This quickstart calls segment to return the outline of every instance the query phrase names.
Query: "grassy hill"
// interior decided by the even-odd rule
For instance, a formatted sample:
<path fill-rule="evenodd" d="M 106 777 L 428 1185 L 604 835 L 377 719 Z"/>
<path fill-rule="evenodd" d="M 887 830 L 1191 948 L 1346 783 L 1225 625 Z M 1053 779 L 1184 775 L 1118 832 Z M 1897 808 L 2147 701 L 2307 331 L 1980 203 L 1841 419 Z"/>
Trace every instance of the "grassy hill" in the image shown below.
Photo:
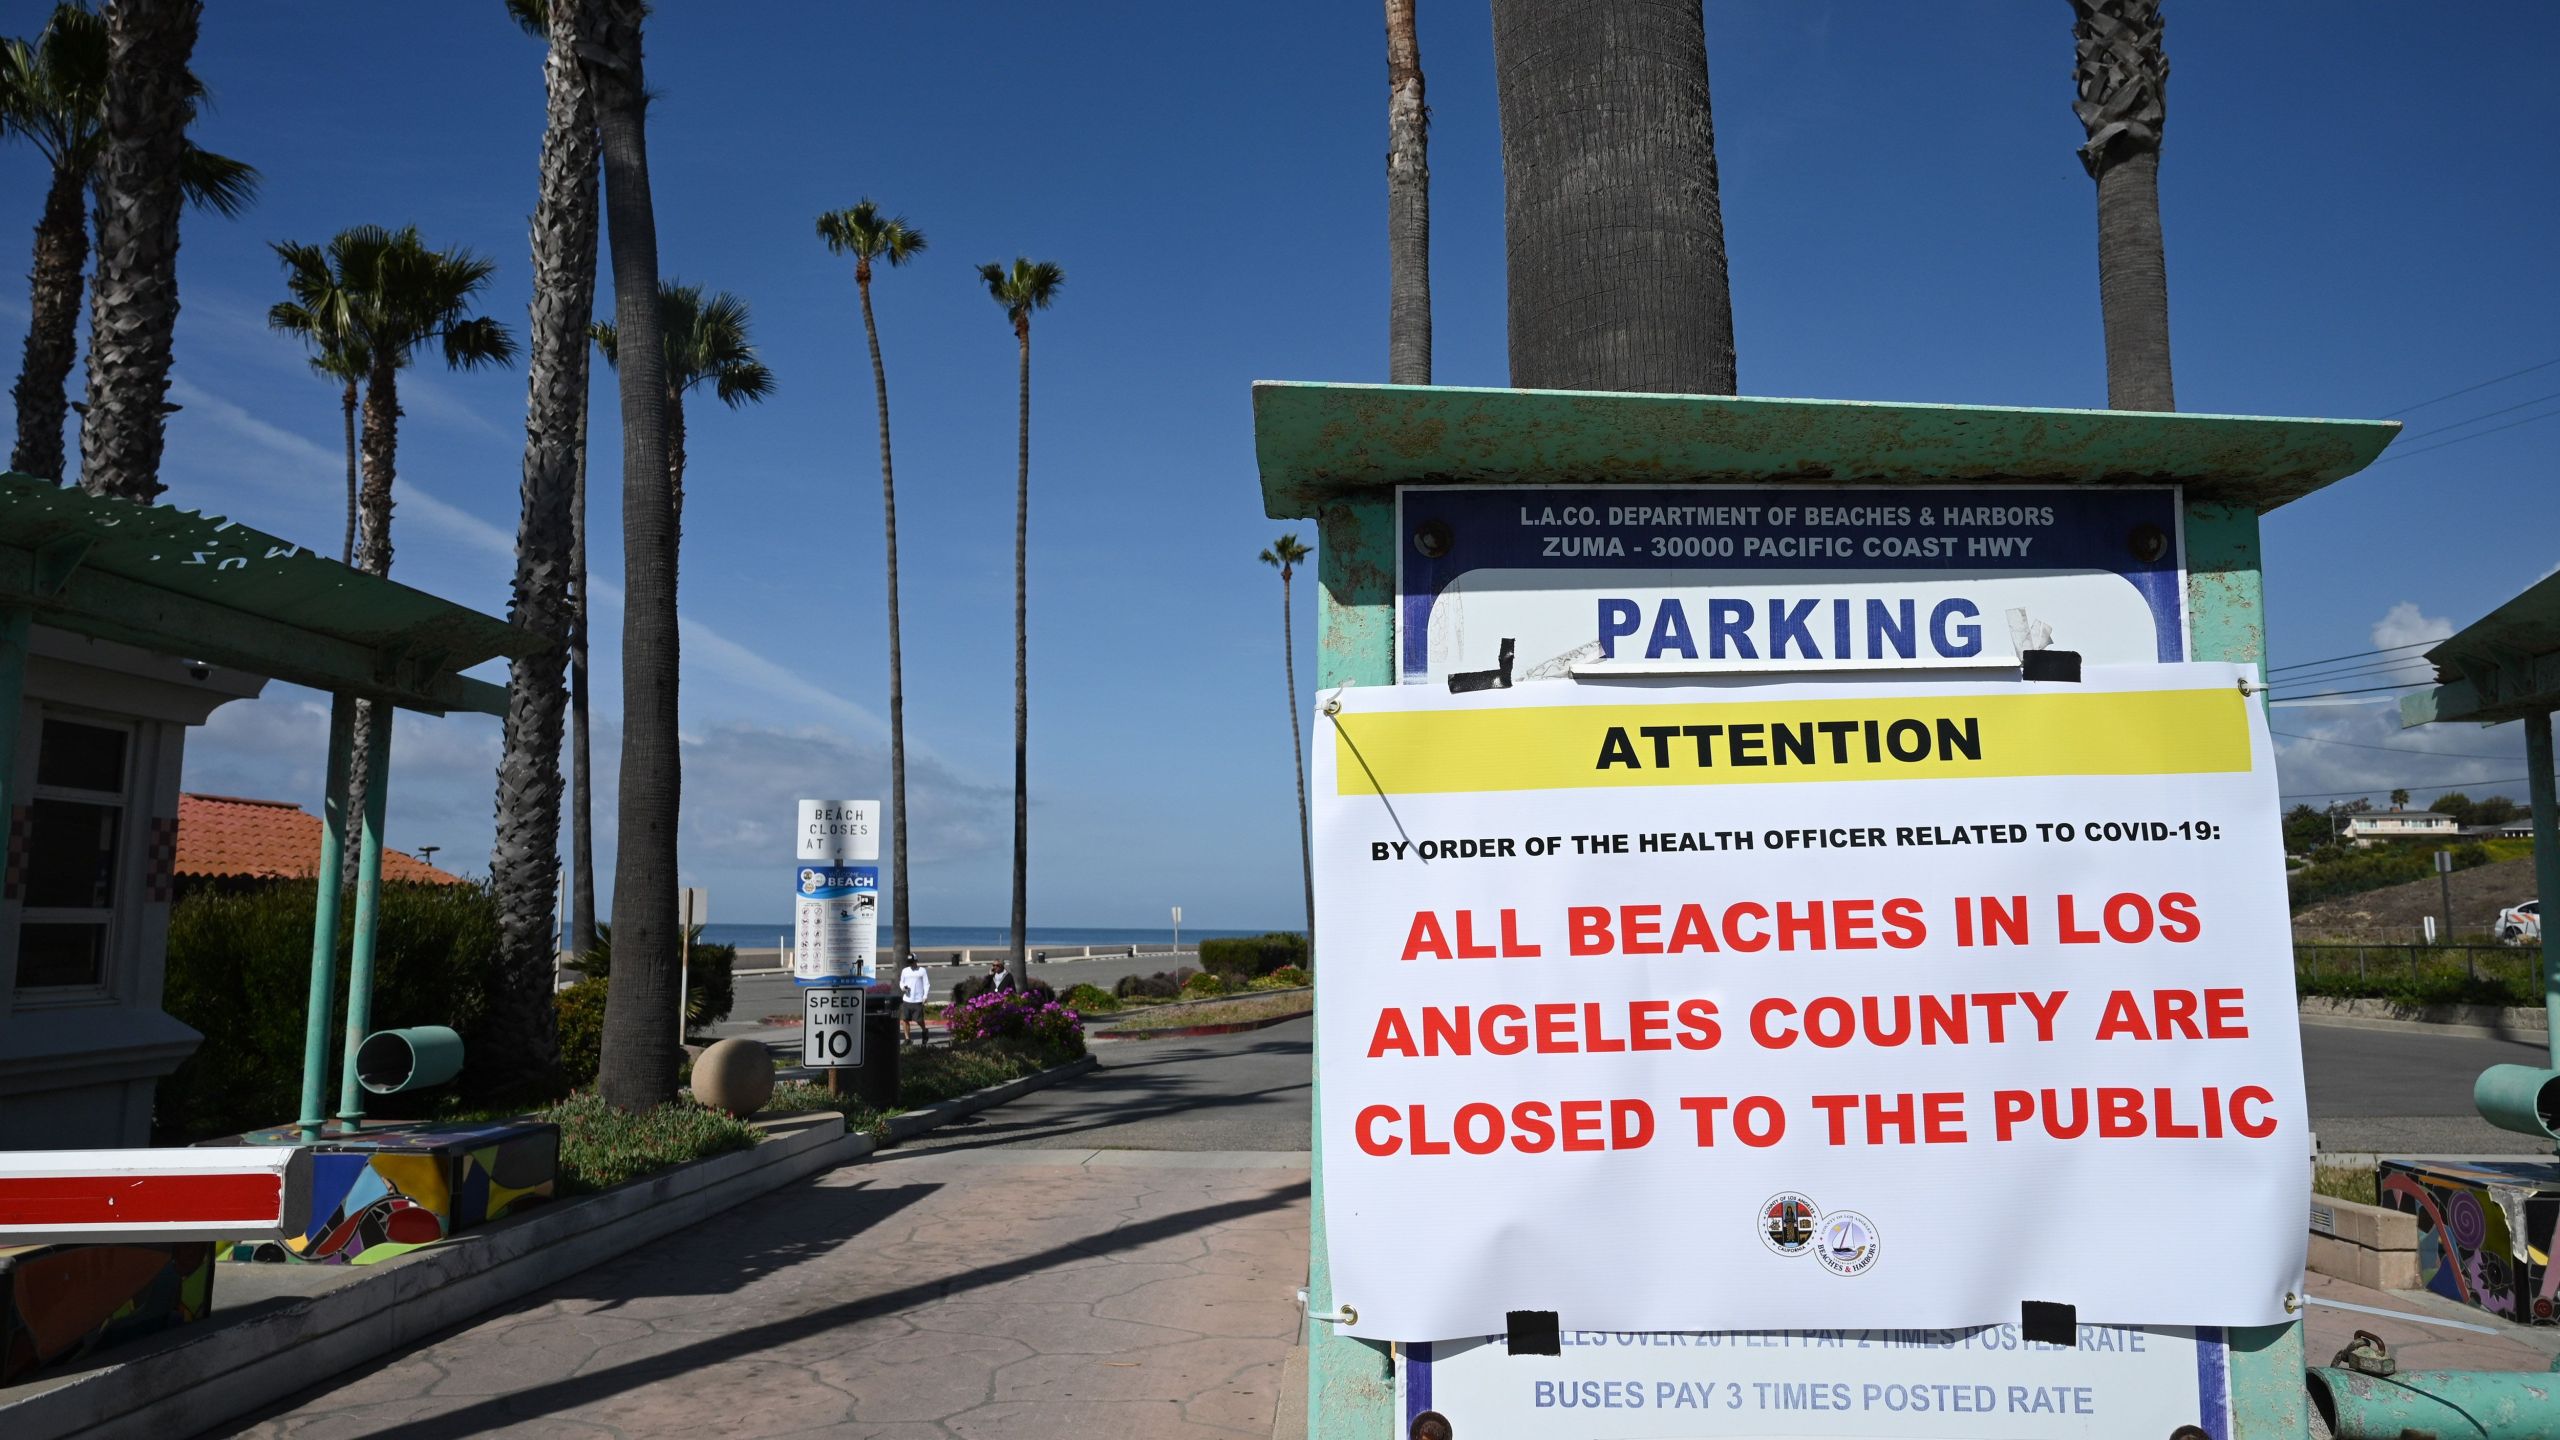
<path fill-rule="evenodd" d="M 2433 914 L 2441 925 L 2442 900 L 2438 877 L 2430 873 L 2422 879 L 2323 901 L 2303 908 L 2292 916 L 2295 939 L 2409 943 L 2419 938 L 2422 918 Z M 2537 888 L 2530 857 L 2495 862 L 2454 873 L 2451 878 L 2456 939 L 2483 939 L 2501 909 L 2534 897 Z"/>

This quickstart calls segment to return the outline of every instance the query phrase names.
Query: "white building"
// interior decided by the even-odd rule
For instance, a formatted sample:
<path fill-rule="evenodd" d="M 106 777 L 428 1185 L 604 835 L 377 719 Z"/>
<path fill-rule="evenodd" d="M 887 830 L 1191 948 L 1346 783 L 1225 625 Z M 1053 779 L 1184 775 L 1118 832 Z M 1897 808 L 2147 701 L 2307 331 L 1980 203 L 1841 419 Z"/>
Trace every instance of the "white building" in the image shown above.
<path fill-rule="evenodd" d="M 2350 843 L 2362 846 L 2384 841 L 2460 838 L 2461 829 L 2456 816 L 2436 812 L 2396 809 L 2388 811 L 2347 815 L 2344 838 Z"/>

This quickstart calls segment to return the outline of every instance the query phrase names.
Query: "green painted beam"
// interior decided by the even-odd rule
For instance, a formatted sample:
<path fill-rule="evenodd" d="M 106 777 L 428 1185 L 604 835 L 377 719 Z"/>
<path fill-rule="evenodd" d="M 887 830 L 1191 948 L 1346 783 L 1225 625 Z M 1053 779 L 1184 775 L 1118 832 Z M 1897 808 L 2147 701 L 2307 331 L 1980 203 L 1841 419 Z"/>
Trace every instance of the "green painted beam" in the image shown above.
<path fill-rule="evenodd" d="M 2190 501 L 2265 513 L 2370 464 L 2399 431 L 2398 422 L 1787 399 L 1258 381 L 1253 390 L 1257 453 L 1266 513 L 1275 519 L 1315 515 L 1329 499 L 1414 482 L 1550 483 L 2179 483 Z"/>
<path fill-rule="evenodd" d="M 0 605 L 26 605 L 38 624 L 280 679 L 333 693 L 344 691 L 388 700 L 401 707 L 439 714 L 458 711 L 503 715 L 505 687 L 447 672 L 436 657 L 406 660 L 292 624 L 84 567 L 61 577 L 46 576 L 43 556 L 0 544 Z"/>

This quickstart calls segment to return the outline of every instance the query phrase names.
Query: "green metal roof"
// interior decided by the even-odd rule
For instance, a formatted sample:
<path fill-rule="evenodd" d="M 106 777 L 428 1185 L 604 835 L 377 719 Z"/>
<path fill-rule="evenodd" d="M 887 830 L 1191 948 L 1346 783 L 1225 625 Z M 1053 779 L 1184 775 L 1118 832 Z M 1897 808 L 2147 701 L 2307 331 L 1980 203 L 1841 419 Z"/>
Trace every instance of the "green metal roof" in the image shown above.
<path fill-rule="evenodd" d="M 417 710 L 504 713 L 504 688 L 458 672 L 498 656 L 519 656 L 540 648 L 534 636 L 501 620 L 387 579 L 365 574 L 295 544 L 219 517 L 93 496 L 33 476 L 0 473 L 0 602 L 29 606 L 36 623 L 327 690 L 367 695 Z"/>
<path fill-rule="evenodd" d="M 1414 482 L 1622 483 L 1783 481 L 1904 484 L 1960 482 L 2182 484 L 2191 500 L 2238 505 L 2263 513 L 2353 473 L 2372 461 L 2399 431 L 2398 422 L 1737 397 L 1257 381 L 1253 390 L 1257 455 L 1268 516 L 1309 517 L 1325 501 L 1363 490 Z"/>
<path fill-rule="evenodd" d="M 2437 721 L 2460 721 L 2493 724 L 2560 707 L 2560 572 L 2535 583 L 2490 613 L 2428 651 L 2425 658 L 2436 667 L 2437 687 L 2401 698 L 2401 722 L 2404 728 Z"/>

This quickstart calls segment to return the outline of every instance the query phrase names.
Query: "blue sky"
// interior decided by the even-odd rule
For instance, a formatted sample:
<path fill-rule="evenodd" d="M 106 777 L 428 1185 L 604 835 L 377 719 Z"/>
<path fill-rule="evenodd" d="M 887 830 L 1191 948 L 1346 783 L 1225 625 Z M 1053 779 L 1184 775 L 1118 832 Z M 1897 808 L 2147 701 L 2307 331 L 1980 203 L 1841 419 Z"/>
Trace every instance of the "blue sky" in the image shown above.
<path fill-rule="evenodd" d="M 1037 924 L 1160 924 L 1174 902 L 1194 927 L 1297 923 L 1299 888 L 1275 576 L 1254 554 L 1290 524 L 1262 518 L 1251 456 L 1250 380 L 1384 378 L 1384 69 L 1378 5 L 1328 2 L 1287 6 L 833 6 L 662 6 L 650 27 L 653 180 L 665 273 L 745 297 L 780 392 L 761 408 L 690 411 L 683 866 L 725 922 L 781 918 L 792 798 L 886 789 L 875 423 L 849 269 L 816 242 L 811 217 L 870 194 L 927 229 L 931 251 L 876 290 L 897 420 L 917 922 L 992 923 L 1007 906 L 1014 345 L 974 266 L 1024 252 L 1066 267 L 1064 298 L 1034 324 L 1031 911 Z M 2162 189 L 2182 409 L 2373 417 L 2560 355 L 2560 285 L 2552 263 L 2560 10 L 2535 6 L 2170 5 L 2171 107 Z M 2066 406 L 2103 404 L 2091 186 L 2074 156 L 2068 9 L 2003 0 L 1925 7 L 1710 3 L 1707 22 L 1744 393 Z M 342 507 L 336 396 L 262 320 L 281 287 L 267 241 L 403 222 L 499 262 L 487 312 L 523 325 L 541 51 L 487 3 L 354 8 L 285 2 L 210 7 L 195 65 L 217 97 L 198 139 L 261 166 L 266 190 L 241 221 L 192 215 L 185 229 L 168 497 L 334 551 Z M 2445 633 L 2553 568 L 2560 422 L 2495 428 L 2551 411 L 2557 366 L 2413 412 L 2398 456 L 2266 522 L 2269 628 L 2277 665 Z M 521 454 L 522 371 L 406 375 L 394 577 L 495 612 L 505 607 Z M 1427 3 L 1438 381 L 1504 384 L 1500 170 L 1486 8 Z M 2386 703 L 2280 709 L 2286 790 L 2309 793 L 2522 776 L 2516 730 L 2398 733 Z M 496 722 L 404 719 L 396 746 L 391 838 L 478 870 L 489 837 Z M 189 748 L 189 788 L 317 801 L 323 723 L 315 696 L 283 686 L 222 712 Z M 603 866 L 610 873 L 619 527 L 596 507 Z M 0 235 L 29 235 L 44 189 L 32 152 L 0 148 Z M 608 497 L 619 463 L 610 418 L 595 431 L 594 472 Z M 46 7 L 9 3 L 4 31 L 32 34 Z M 24 324 L 23 291 L 0 290 L 0 322 Z M 1296 592 L 1302 641 L 1314 622 L 1309 578 Z"/>

